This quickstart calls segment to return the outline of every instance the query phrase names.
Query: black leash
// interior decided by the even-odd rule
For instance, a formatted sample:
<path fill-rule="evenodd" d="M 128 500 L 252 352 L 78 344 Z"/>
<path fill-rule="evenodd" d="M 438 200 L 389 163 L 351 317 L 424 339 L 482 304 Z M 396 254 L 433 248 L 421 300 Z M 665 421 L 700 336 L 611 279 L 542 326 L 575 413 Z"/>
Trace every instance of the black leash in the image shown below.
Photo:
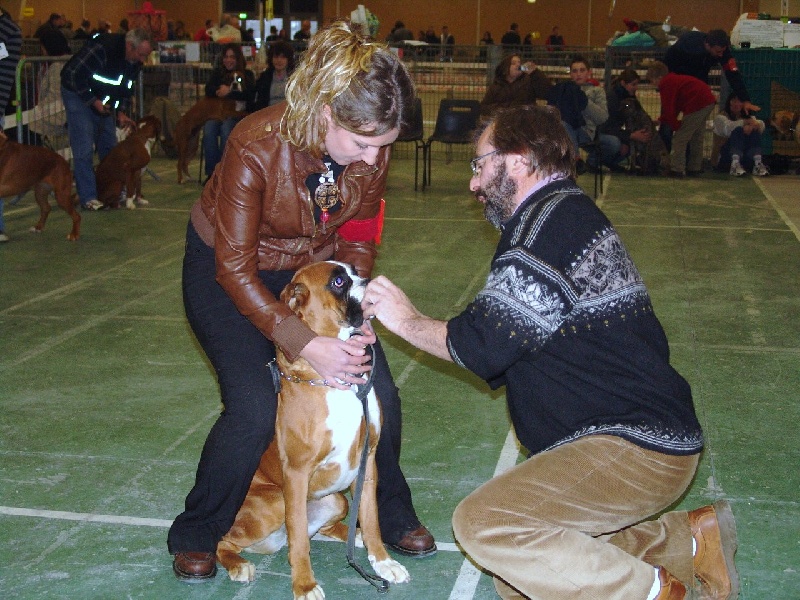
<path fill-rule="evenodd" d="M 368 395 L 373 386 L 374 364 L 374 350 L 371 344 L 367 349 L 373 363 L 373 368 L 369 373 L 367 381 L 362 385 L 357 385 L 356 395 L 361 402 L 365 420 L 365 438 L 361 454 L 361 458 L 350 508 L 350 515 L 348 531 L 347 558 L 349 565 L 361 575 L 365 580 L 376 588 L 379 593 L 386 593 L 389 589 L 389 582 L 380 576 L 367 573 L 354 559 L 356 527 L 358 516 L 358 508 L 360 503 L 365 476 L 366 465 L 369 451 L 369 431 L 370 427 L 368 407 Z"/>

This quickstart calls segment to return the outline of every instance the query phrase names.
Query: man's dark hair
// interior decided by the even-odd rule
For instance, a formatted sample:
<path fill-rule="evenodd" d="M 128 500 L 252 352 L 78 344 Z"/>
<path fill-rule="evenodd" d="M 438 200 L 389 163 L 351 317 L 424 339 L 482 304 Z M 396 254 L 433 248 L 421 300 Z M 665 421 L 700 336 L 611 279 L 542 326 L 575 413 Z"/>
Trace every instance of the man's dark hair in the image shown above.
<path fill-rule="evenodd" d="M 730 39 L 727 33 L 723 30 L 719 29 L 715 29 L 708 32 L 706 36 L 706 42 L 709 46 L 714 47 L 721 47 L 725 48 L 730 46 Z"/>
<path fill-rule="evenodd" d="M 541 178 L 559 174 L 574 175 L 573 145 L 561 121 L 560 115 L 556 107 L 532 104 L 501 108 L 497 110 L 489 121 L 483 124 L 481 130 L 493 125 L 490 142 L 501 154 L 512 153 L 526 156 L 530 162 L 531 170 L 538 169 Z"/>

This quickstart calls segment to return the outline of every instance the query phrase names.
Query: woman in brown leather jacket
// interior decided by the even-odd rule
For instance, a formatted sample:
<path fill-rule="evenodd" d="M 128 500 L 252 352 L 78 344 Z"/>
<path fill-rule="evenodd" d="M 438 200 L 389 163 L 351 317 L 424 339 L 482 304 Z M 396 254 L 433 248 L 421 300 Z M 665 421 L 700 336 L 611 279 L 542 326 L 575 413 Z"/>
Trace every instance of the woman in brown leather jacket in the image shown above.
<path fill-rule="evenodd" d="M 384 542 L 398 552 L 421 557 L 436 552 L 434 539 L 415 514 L 408 485 L 399 467 L 401 417 L 399 396 L 384 355 L 370 327 L 349 342 L 315 335 L 277 296 L 299 267 L 312 262 L 333 259 L 353 264 L 362 275 L 370 275 L 374 262 L 391 147 L 412 108 L 415 91 L 411 77 L 395 54 L 340 22 L 316 34 L 288 83 L 285 102 L 261 110 L 240 121 L 229 138 L 224 156 L 191 212 L 183 270 L 183 296 L 188 321 L 217 374 L 224 410 L 208 434 L 198 467 L 195 484 L 169 532 L 168 545 L 177 578 L 187 581 L 205 581 L 216 574 L 215 554 L 217 543 L 232 525 L 262 454 L 273 437 L 277 400 L 267 363 L 275 357 L 275 343 L 290 357 L 305 357 L 322 378 L 343 389 L 362 381 L 360 375 L 369 370 L 363 344 L 375 343 L 374 384 L 382 403 L 384 425 L 377 450 L 379 519 Z"/>

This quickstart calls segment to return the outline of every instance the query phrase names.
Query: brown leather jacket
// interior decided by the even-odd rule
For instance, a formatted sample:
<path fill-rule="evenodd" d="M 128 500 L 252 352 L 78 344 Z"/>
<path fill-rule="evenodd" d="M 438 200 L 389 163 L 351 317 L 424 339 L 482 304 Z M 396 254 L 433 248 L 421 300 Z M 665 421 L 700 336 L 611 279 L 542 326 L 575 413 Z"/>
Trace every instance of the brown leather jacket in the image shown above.
<path fill-rule="evenodd" d="M 292 360 L 315 335 L 286 306 L 272 295 L 258 277 L 258 270 L 294 270 L 306 264 L 331 259 L 353 264 L 362 276 L 371 274 L 377 252 L 374 240 L 345 240 L 336 232 L 340 226 L 351 220 L 366 221 L 377 217 L 385 187 L 391 147 L 382 149 L 374 166 L 359 162 L 347 165 L 337 182 L 343 207 L 332 215 L 324 230 L 314 219 L 314 205 L 306 184 L 307 175 L 326 172 L 324 163 L 305 152 L 301 152 L 280 137 L 279 124 L 287 105 L 283 102 L 251 114 L 239 123 L 228 139 L 222 160 L 207 183 L 199 200 L 192 210 L 192 221 L 201 238 L 216 250 L 216 279 L 240 311 L 269 339 L 277 343 Z"/>

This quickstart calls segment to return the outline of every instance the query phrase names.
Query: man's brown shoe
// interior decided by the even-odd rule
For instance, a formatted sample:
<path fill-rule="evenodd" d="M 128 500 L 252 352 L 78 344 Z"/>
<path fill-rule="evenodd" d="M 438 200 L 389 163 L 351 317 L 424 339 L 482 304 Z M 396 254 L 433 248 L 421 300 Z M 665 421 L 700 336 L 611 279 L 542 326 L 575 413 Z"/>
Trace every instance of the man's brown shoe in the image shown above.
<path fill-rule="evenodd" d="M 173 570 L 177 578 L 188 583 L 197 583 L 207 581 L 213 578 L 217 573 L 216 558 L 215 553 L 199 552 L 179 552 L 174 555 Z"/>
<path fill-rule="evenodd" d="M 416 529 L 408 533 L 396 543 L 386 543 L 385 545 L 396 552 L 408 556 L 420 558 L 432 555 L 437 552 L 437 547 L 434 539 L 431 533 L 422 524 Z"/>
<path fill-rule="evenodd" d="M 687 597 L 687 589 L 684 584 L 673 576 L 662 567 L 658 567 L 658 573 L 661 589 L 655 600 L 685 600 Z"/>
<path fill-rule="evenodd" d="M 694 574 L 702 583 L 701 591 L 703 600 L 731 600 L 738 597 L 739 587 L 739 580 L 734 561 L 734 556 L 737 549 L 737 538 L 735 522 L 729 503 L 723 499 L 710 506 L 706 506 L 689 512 L 688 515 L 692 533 L 697 545 L 694 561 Z"/>

